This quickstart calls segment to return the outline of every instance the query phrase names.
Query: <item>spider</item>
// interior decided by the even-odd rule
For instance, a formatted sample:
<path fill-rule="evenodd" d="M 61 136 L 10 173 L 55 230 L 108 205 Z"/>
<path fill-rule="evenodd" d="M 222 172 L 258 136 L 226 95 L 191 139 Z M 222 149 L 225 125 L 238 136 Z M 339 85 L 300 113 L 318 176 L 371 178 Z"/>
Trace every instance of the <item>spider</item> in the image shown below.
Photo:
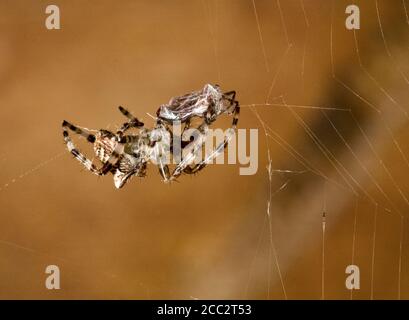
<path fill-rule="evenodd" d="M 201 170 L 216 157 L 220 154 L 227 145 L 236 128 L 240 110 L 239 103 L 235 99 L 236 91 L 231 91 L 223 93 L 218 85 L 206 84 L 203 89 L 170 99 L 168 104 L 161 105 L 157 111 L 156 123 L 153 129 L 144 128 L 144 123 L 140 121 L 124 108 L 119 105 L 119 110 L 128 120 L 119 129 L 116 133 L 103 129 L 99 130 L 93 135 L 89 129 L 80 128 L 64 120 L 62 124 L 64 140 L 70 153 L 90 171 L 95 174 L 100 176 L 113 173 L 115 188 L 122 188 L 132 176 L 145 177 L 148 162 L 152 162 L 158 165 L 160 173 L 164 182 L 173 181 L 183 173 L 188 174 L 195 174 Z M 224 139 L 213 151 L 198 163 L 192 164 L 193 160 L 204 145 L 209 125 L 213 123 L 217 117 L 225 113 L 233 117 L 232 125 Z M 99 169 L 92 161 L 83 155 L 71 140 L 68 129 L 85 138 L 89 142 L 93 144 L 95 154 L 103 165 Z M 171 174 L 168 166 L 163 160 L 163 154 L 170 151 L 174 157 L 177 150 L 173 150 L 173 139 L 181 138 L 181 158 Z M 191 138 L 187 140 L 183 138 L 185 131 L 190 128 L 195 118 L 200 120 L 197 126 L 198 136 L 192 143 Z M 172 128 L 176 121 L 184 126 L 180 137 L 173 137 Z M 139 129 L 138 134 L 125 134 L 132 128 Z M 191 146 L 187 153 L 183 154 L 187 146 Z"/>

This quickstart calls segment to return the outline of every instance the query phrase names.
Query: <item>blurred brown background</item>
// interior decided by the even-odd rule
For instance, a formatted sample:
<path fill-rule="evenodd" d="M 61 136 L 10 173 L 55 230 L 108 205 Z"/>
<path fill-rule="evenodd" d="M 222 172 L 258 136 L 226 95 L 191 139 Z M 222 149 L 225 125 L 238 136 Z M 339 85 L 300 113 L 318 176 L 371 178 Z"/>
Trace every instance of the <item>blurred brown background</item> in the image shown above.
<path fill-rule="evenodd" d="M 407 221 L 409 186 L 407 106 L 409 67 L 407 60 L 409 27 L 403 1 L 354 1 L 361 8 L 361 29 L 355 33 L 345 28 L 345 8 L 351 1 L 303 0 L 274 1 L 255 0 L 256 17 L 252 0 L 138 1 L 53 1 L 61 10 L 61 30 L 47 30 L 44 25 L 46 1 L 0 0 L 0 112 L 1 116 L 0 185 L 0 298 L 81 299 L 215 298 L 302 299 L 350 299 L 350 293 L 345 287 L 345 267 L 354 261 L 361 270 L 361 289 L 353 293 L 353 299 L 409 299 L 409 225 Z M 63 118 L 84 127 L 116 129 L 124 120 L 117 110 L 118 105 L 126 106 L 149 126 L 154 123 L 148 115 L 173 96 L 201 88 L 206 83 L 219 83 L 226 91 L 235 89 L 242 106 L 239 128 L 259 128 L 259 169 L 255 176 L 239 176 L 239 165 L 210 166 L 196 176 L 182 176 L 177 184 L 163 185 L 155 167 L 150 165 L 147 178 L 134 180 L 119 191 L 114 188 L 111 176 L 99 178 L 84 170 L 66 151 L 61 132 Z M 47 290 L 44 285 L 46 265 L 57 264 L 61 271 L 61 290 Z M 283 100 L 290 105 L 351 109 L 351 112 L 282 106 Z M 322 211 L 326 213 L 324 272 L 322 262 Z M 267 139 L 254 110 L 271 130 Z M 272 179 L 269 185 L 267 147 L 271 153 Z M 268 94 L 273 105 L 250 108 L 249 104 L 265 104 Z M 269 192 L 272 196 L 270 217 L 266 215 Z M 280 268 L 283 284 L 280 280 L 276 260 Z"/>

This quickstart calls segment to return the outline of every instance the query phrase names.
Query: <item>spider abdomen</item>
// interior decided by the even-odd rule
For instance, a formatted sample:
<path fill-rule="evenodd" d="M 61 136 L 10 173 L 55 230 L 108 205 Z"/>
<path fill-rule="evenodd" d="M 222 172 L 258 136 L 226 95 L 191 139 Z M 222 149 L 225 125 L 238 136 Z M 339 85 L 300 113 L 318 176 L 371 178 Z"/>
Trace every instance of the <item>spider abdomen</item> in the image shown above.
<path fill-rule="evenodd" d="M 117 143 L 114 139 L 105 137 L 104 138 L 98 137 L 97 137 L 94 143 L 94 149 L 95 153 L 99 159 L 100 161 L 104 163 L 108 161 L 115 149 L 117 145 Z"/>

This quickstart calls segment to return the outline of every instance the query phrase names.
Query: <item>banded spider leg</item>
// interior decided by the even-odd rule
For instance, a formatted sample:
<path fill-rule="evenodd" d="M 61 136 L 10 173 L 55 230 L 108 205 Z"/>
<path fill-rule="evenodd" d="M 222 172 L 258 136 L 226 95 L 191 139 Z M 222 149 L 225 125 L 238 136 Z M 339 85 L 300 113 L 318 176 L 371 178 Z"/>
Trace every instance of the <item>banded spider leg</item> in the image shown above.
<path fill-rule="evenodd" d="M 123 124 L 116 134 L 104 129 L 99 130 L 96 136 L 85 129 L 82 129 L 64 120 L 62 124 L 63 130 L 63 137 L 68 149 L 75 158 L 88 170 L 97 175 L 105 175 L 110 172 L 115 172 L 117 164 L 123 151 L 123 144 L 129 141 L 131 136 L 122 136 L 126 131 L 134 127 L 139 128 L 145 125 L 141 122 L 128 111 L 124 108 L 120 106 L 119 109 L 121 113 L 127 117 L 129 121 Z M 103 159 L 103 155 L 99 158 L 103 163 L 102 168 L 97 168 L 95 164 L 76 148 L 70 137 L 67 129 L 69 129 L 75 133 L 85 138 L 88 142 L 93 143 L 96 149 L 98 144 L 103 144 L 105 140 L 115 138 L 117 143 L 113 146 L 110 154 L 107 159 Z"/>
<path fill-rule="evenodd" d="M 69 151 L 79 162 L 83 164 L 86 169 L 97 175 L 101 176 L 106 174 L 110 171 L 111 167 L 109 163 L 105 163 L 101 168 L 97 168 L 90 159 L 89 159 L 80 152 L 78 148 L 76 148 L 69 135 L 67 128 L 79 135 L 85 137 L 87 141 L 91 143 L 95 143 L 96 139 L 95 135 L 88 132 L 84 129 L 79 128 L 65 120 L 64 120 L 62 124 L 63 130 L 63 137 Z"/>
<path fill-rule="evenodd" d="M 235 132 L 237 125 L 240 112 L 240 107 L 238 101 L 234 100 L 236 93 L 235 91 L 231 91 L 223 94 L 223 98 L 230 102 L 230 103 L 233 108 L 232 112 L 233 116 L 232 127 L 228 129 L 228 132 L 223 142 L 218 145 L 213 151 L 213 152 L 200 162 L 192 166 L 189 165 L 183 168 L 183 172 L 187 174 L 194 174 L 198 172 L 204 168 L 208 164 L 213 161 L 216 157 L 224 151 Z"/>

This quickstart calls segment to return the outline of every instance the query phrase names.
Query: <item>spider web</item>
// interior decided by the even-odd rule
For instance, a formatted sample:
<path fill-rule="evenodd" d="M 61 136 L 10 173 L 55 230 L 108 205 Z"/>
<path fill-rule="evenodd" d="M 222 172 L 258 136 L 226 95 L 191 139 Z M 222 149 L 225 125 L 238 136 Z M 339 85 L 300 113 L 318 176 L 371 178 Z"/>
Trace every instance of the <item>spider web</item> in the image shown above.
<path fill-rule="evenodd" d="M 199 274 L 192 275 L 188 269 L 194 267 L 187 262 L 177 265 L 185 276 L 183 284 L 172 283 L 164 289 L 160 282 L 150 281 L 148 276 L 139 278 L 133 283 L 137 297 L 208 298 L 260 298 L 271 299 L 312 298 L 316 299 L 339 298 L 406 298 L 408 290 L 405 253 L 407 246 L 406 213 L 409 207 L 407 177 L 409 165 L 406 143 L 408 113 L 407 106 L 408 66 L 404 58 L 407 48 L 402 45 L 408 39 L 409 23 L 406 1 L 395 1 L 393 10 L 385 1 L 357 2 L 361 10 L 361 30 L 349 31 L 345 27 L 347 1 L 272 1 L 252 0 L 240 2 L 201 0 L 192 7 L 179 7 L 177 13 L 191 10 L 202 19 L 198 32 L 207 36 L 206 63 L 212 78 L 201 81 L 216 82 L 228 90 L 232 86 L 237 90 L 242 112 L 238 126 L 259 128 L 259 171 L 255 177 L 235 177 L 236 183 L 245 184 L 255 180 L 256 194 L 249 205 L 242 201 L 236 209 L 242 221 L 216 230 L 209 227 L 209 232 L 222 232 L 224 236 L 213 244 L 209 239 L 199 244 L 215 249 L 227 260 L 213 268 L 197 267 Z M 2 201 L 9 195 L 18 196 L 27 180 L 51 174 L 66 156 L 66 152 L 59 152 L 54 155 L 23 163 L 21 173 L 6 174 L 0 189 Z M 62 258 L 40 241 L 30 247 L 31 241 L 23 237 L 18 241 L 5 233 L 0 242 L 5 250 L 13 250 L 67 264 L 72 271 L 70 276 L 75 284 L 82 285 L 74 276 L 80 269 L 94 270 L 96 265 L 73 254 Z M 345 267 L 350 264 L 359 265 L 361 274 L 361 290 L 349 291 L 345 288 Z M 96 269 L 101 278 L 130 287 L 129 273 L 118 275 L 121 268 Z M 229 60 L 234 53 L 231 48 L 243 50 L 236 54 L 245 61 L 243 67 L 250 75 L 242 75 L 241 70 L 229 66 Z M 180 179 L 180 184 L 169 191 L 177 194 L 186 183 L 191 189 L 201 183 L 198 176 L 191 179 Z M 240 30 L 245 30 L 252 38 L 235 46 Z M 229 252 L 243 246 L 241 254 L 249 259 L 242 262 Z M 0 159 L 15 160 L 9 149 Z M 216 174 L 205 173 L 203 179 L 216 179 Z M 183 257 L 190 257 L 192 248 L 187 247 Z M 231 219 L 234 210 L 222 210 Z M 123 201 L 132 194 L 127 195 L 114 197 Z M 224 200 L 233 208 L 234 204 L 227 196 Z M 205 256 L 214 262 L 224 258 Z M 259 75 L 256 79 L 250 69 L 256 69 Z M 246 53 L 258 60 L 245 59 Z M 149 179 L 157 178 L 152 176 L 142 182 L 149 185 Z M 176 95 L 168 90 L 163 96 Z M 240 271 L 234 271 L 236 263 L 240 265 Z M 85 172 L 79 179 L 88 179 Z M 395 30 L 404 30 L 396 36 Z M 244 233 L 243 240 L 236 235 Z M 223 287 L 215 285 L 220 280 Z M 29 163 L 36 163 L 31 169 Z"/>
<path fill-rule="evenodd" d="M 379 212 L 395 214 L 400 218 L 400 228 L 396 231 L 399 236 L 399 246 L 396 253 L 398 257 L 396 298 L 401 298 L 402 288 L 402 261 L 404 234 L 404 210 L 400 209 L 385 191 L 354 149 L 350 142 L 345 139 L 329 116 L 327 111 L 328 107 L 288 105 L 280 95 L 281 103 L 269 103 L 270 94 L 276 82 L 277 76 L 281 70 L 280 64 L 267 95 L 265 106 L 274 107 L 282 106 L 288 108 L 295 119 L 319 148 L 320 152 L 325 156 L 345 183 L 341 185 L 313 167 L 307 162 L 303 162 L 306 169 L 323 178 L 324 185 L 331 183 L 343 188 L 347 188 L 356 199 L 353 222 L 351 264 L 354 264 L 356 257 L 356 246 L 358 205 L 359 201 L 368 201 L 373 204 L 374 209 L 371 260 L 369 271 L 370 275 L 370 298 L 374 299 L 377 233 L 377 220 Z M 356 178 L 337 156 L 332 153 L 321 139 L 302 118 L 292 108 L 306 108 L 318 110 L 329 123 L 341 141 L 345 149 L 351 154 L 358 165 L 388 204 L 382 207 L 376 198 L 359 182 L 363 178 Z M 366 107 L 374 111 L 390 141 L 394 146 L 405 166 L 408 170 L 408 160 L 387 119 L 386 111 L 379 108 L 350 84 L 339 77 L 334 67 L 334 56 L 337 52 L 334 48 L 334 11 L 336 6 L 339 13 L 341 6 L 331 2 L 331 17 L 329 42 L 330 46 L 331 75 L 333 80 L 345 90 L 347 94 L 352 94 Z M 395 190 L 405 205 L 409 205 L 406 193 L 402 190 L 401 183 L 393 175 L 390 168 L 384 163 L 371 138 L 357 119 L 352 108 L 346 107 L 342 109 L 334 107 L 330 108 L 334 112 L 342 111 L 349 116 L 351 121 L 350 125 L 358 128 L 360 134 L 369 147 L 373 155 L 392 183 Z M 359 68 L 368 81 L 372 82 L 391 104 L 399 110 L 398 115 L 404 117 L 403 126 L 407 120 L 407 110 L 393 98 L 391 94 L 380 83 L 363 64 L 356 30 L 352 31 Z M 326 232 L 326 215 L 337 214 L 328 207 L 328 195 L 324 192 L 324 203 L 322 211 L 321 298 L 325 299 L 325 278 L 326 270 L 325 266 Z M 378 1 L 375 1 L 377 20 L 385 51 L 394 72 L 398 73 L 402 80 L 408 83 L 404 72 L 390 50 L 384 33 Z M 278 259 L 275 245 L 272 239 L 273 235 L 270 228 L 270 250 L 273 254 L 276 268 L 281 285 L 284 299 L 288 297 Z M 268 165 L 267 169 L 270 192 L 267 207 L 268 223 L 271 227 L 272 167 L 271 153 L 267 144 L 267 153 Z M 257 110 L 252 109 L 263 127 L 263 131 L 267 140 L 271 139 L 282 146 L 283 140 L 272 128 L 267 126 L 258 114 Z M 302 78 L 304 78 L 305 58 L 310 25 L 303 1 L 300 2 L 305 19 L 306 32 L 302 60 Z M 258 29 L 261 47 L 266 61 L 265 46 L 255 3 L 253 2 L 254 12 Z M 287 44 L 284 56 L 288 53 L 292 46 L 289 40 L 285 20 L 281 19 L 283 30 Z M 279 0 L 277 0 L 277 8 L 282 19 L 283 13 Z M 306 159 L 289 146 L 296 154 L 301 161 Z M 402 10 L 407 14 L 405 1 Z M 353 299 L 353 290 L 349 296 Z M 270 69 L 266 67 L 266 73 Z M 282 187 L 277 190 L 281 191 Z M 288 184 L 288 180 L 284 185 Z"/>

